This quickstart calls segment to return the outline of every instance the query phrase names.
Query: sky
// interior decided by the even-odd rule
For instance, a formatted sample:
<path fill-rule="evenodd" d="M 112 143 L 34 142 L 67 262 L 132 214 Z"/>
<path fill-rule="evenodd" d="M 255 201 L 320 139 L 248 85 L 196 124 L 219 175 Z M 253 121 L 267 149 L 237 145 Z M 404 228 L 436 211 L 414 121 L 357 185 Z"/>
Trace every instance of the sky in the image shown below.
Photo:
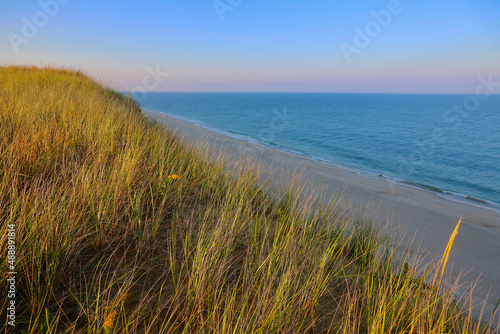
<path fill-rule="evenodd" d="M 49 65 L 81 70 L 115 89 L 128 91 L 337 92 L 368 93 L 472 93 L 477 86 L 479 76 L 500 81 L 500 0 L 374 0 L 370 1 L 330 0 L 305 1 L 219 0 L 106 1 L 88 0 L 0 0 L 0 65 Z"/>

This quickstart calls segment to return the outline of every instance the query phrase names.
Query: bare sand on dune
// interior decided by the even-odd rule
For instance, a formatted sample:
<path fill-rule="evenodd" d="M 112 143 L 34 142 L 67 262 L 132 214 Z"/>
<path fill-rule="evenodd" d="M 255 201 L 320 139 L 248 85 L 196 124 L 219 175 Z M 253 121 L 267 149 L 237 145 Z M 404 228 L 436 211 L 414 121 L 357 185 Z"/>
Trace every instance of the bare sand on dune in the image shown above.
<path fill-rule="evenodd" d="M 466 199 L 461 201 L 449 199 L 440 193 L 375 177 L 366 176 L 331 164 L 313 160 L 306 157 L 238 139 L 208 130 L 200 126 L 160 113 L 142 111 L 147 118 L 159 122 L 189 144 L 193 144 L 204 136 L 210 147 L 215 147 L 234 157 L 245 155 L 259 159 L 262 166 L 269 169 L 273 180 L 279 180 L 284 174 L 302 170 L 303 179 L 308 181 L 312 186 L 324 188 L 327 199 L 342 192 L 342 203 L 348 203 L 353 210 L 362 210 L 365 215 L 367 211 L 372 213 L 369 219 L 377 226 L 399 235 L 404 231 L 402 248 L 413 241 L 411 250 L 425 257 L 426 261 L 440 258 L 459 219 L 463 217 L 450 257 L 448 265 L 453 265 L 453 274 L 463 273 L 461 283 L 474 282 L 479 278 L 473 297 L 478 301 L 488 299 L 489 306 L 494 306 L 500 299 L 500 211 L 486 204 Z M 465 292 L 465 284 L 459 292 Z"/>

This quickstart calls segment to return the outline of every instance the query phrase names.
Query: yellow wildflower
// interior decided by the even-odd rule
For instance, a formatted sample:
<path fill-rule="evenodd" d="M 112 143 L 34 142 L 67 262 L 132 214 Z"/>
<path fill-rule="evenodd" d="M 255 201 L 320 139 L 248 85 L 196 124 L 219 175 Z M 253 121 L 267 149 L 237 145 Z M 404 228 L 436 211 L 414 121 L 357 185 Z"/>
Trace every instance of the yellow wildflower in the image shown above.
<path fill-rule="evenodd" d="M 119 311 L 115 310 L 108 314 L 108 315 L 105 320 L 103 327 L 104 331 L 107 333 L 112 329 L 114 328 L 115 322 L 118 312 Z"/>
<path fill-rule="evenodd" d="M 168 180 L 182 180 L 182 177 L 176 174 L 171 174 L 173 175 L 168 176 Z"/>

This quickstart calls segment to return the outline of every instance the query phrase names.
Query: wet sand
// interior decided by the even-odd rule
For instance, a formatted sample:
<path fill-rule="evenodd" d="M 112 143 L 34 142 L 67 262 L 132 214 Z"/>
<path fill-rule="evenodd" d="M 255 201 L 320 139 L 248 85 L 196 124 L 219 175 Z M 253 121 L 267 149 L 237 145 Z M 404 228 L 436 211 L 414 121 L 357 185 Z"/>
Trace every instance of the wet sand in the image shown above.
<path fill-rule="evenodd" d="M 221 149 L 230 156 L 237 157 L 245 156 L 254 161 L 258 160 L 269 172 L 272 180 L 279 180 L 293 171 L 302 171 L 303 178 L 312 186 L 324 189 L 327 199 L 342 194 L 342 203 L 350 207 L 353 213 L 361 214 L 391 235 L 403 238 L 402 249 L 411 243 L 411 251 L 425 257 L 425 262 L 440 258 L 455 227 L 461 217 L 463 219 L 449 259 L 448 266 L 453 266 L 453 276 L 462 273 L 461 282 L 468 283 L 478 281 L 473 298 L 478 302 L 487 298 L 489 306 L 494 306 L 500 299 L 500 211 L 487 204 L 468 199 L 459 200 L 447 198 L 444 194 L 402 183 L 397 183 L 383 178 L 361 175 L 354 171 L 281 150 L 249 142 L 211 131 L 203 127 L 164 114 L 145 111 L 143 113 L 148 119 L 158 121 L 188 144 L 193 144 L 203 137 L 212 148 Z M 457 293 L 464 293 L 467 283 Z"/>

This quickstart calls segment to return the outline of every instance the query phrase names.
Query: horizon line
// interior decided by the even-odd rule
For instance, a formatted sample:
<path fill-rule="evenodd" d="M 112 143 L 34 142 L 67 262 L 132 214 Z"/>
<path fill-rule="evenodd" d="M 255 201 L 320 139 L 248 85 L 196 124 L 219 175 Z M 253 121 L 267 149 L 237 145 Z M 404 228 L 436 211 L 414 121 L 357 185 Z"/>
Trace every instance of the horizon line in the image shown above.
<path fill-rule="evenodd" d="M 238 93 L 243 94 L 342 94 L 375 95 L 472 95 L 476 93 L 432 93 L 410 92 L 337 92 L 319 91 L 315 92 L 299 91 L 153 91 L 145 92 L 141 91 L 123 90 L 117 90 L 118 92 L 125 93 L 189 93 L 222 93 L 229 94 L 233 93 L 238 94 Z M 500 95 L 500 93 L 490 93 L 489 95 Z"/>

